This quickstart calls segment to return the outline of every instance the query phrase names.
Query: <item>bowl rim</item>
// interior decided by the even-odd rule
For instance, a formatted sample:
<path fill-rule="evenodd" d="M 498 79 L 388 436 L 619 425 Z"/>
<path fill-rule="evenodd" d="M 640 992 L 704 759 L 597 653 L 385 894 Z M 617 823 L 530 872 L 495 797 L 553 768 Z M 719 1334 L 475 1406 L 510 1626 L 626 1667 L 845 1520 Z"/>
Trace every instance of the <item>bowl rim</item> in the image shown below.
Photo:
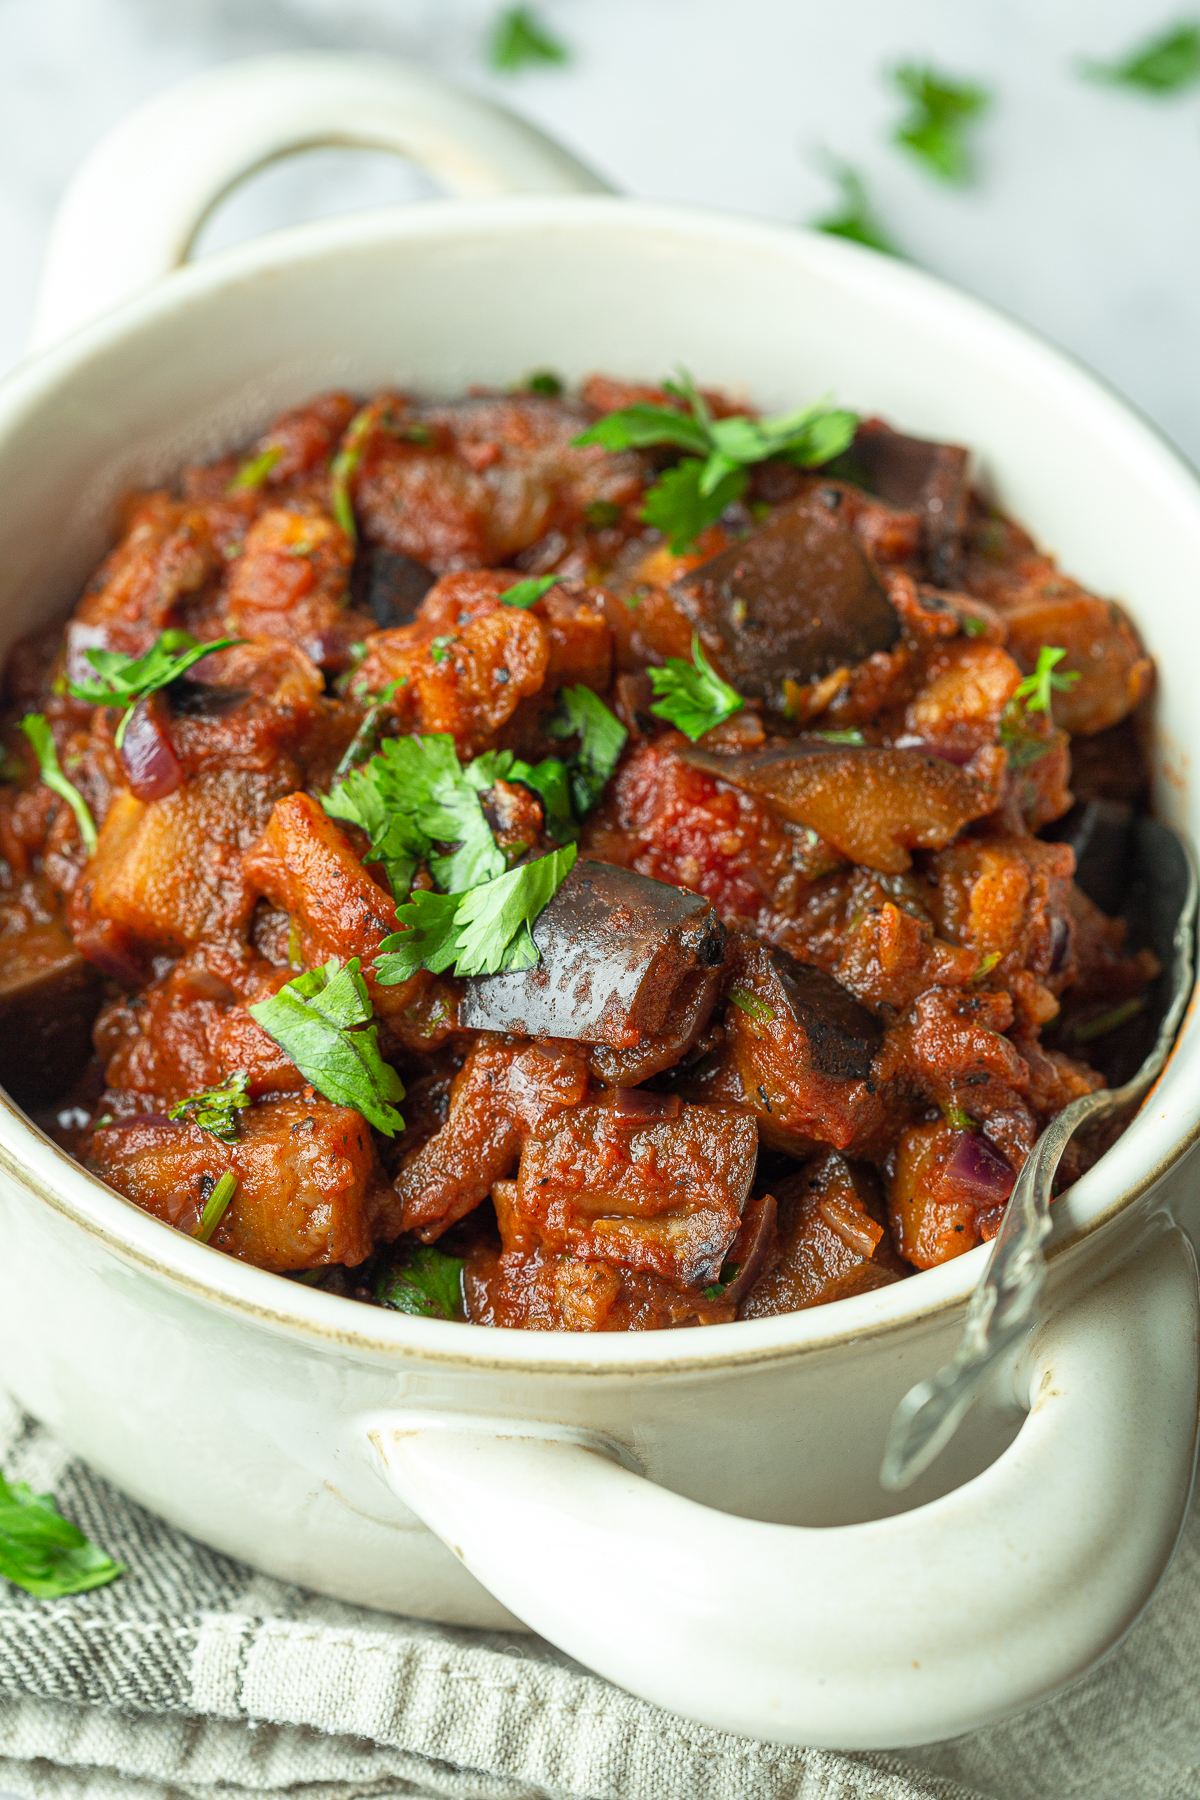
<path fill-rule="evenodd" d="M 731 1322 L 718 1331 L 580 1334 L 509 1329 L 502 1332 L 465 1331 L 459 1324 L 363 1307 L 230 1258 L 180 1234 L 119 1196 L 60 1149 L 0 1091 L 0 1172 L 129 1264 L 206 1304 L 229 1308 L 268 1328 L 364 1358 L 543 1373 L 630 1376 L 713 1370 L 795 1358 L 925 1323 L 966 1304 L 988 1253 L 987 1245 L 886 1288 L 773 1318 Z M 640 231 L 660 244 L 672 235 L 790 259 L 799 275 L 815 275 L 883 298 L 895 313 L 935 311 L 964 327 L 991 335 L 1005 352 L 1069 389 L 1144 458 L 1191 516 L 1200 541 L 1200 478 L 1174 445 L 1106 382 L 1026 326 L 931 274 L 841 239 L 710 209 L 595 195 L 433 201 L 363 211 L 286 228 L 220 251 L 165 276 L 22 364 L 0 382 L 0 434 L 20 425 L 56 386 L 169 314 L 203 306 L 209 296 L 354 250 L 537 230 L 544 234 L 604 224 Z M 1181 1106 L 1159 1110 L 1155 1102 L 1200 1004 L 1195 992 L 1167 1067 L 1126 1135 L 1056 1204 L 1047 1255 L 1055 1261 L 1117 1217 L 1158 1182 L 1200 1137 L 1200 1118 Z M 1135 1154 L 1120 1154 L 1143 1119 L 1153 1128 L 1135 1135 Z"/>

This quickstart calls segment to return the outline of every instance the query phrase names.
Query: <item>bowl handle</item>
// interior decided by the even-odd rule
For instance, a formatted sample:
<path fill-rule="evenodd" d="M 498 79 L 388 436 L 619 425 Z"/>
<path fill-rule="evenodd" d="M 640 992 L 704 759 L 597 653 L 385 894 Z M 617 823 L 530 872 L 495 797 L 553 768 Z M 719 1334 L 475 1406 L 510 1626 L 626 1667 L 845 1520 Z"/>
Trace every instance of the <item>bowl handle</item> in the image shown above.
<path fill-rule="evenodd" d="M 1034 1341 L 1019 1382 L 1030 1415 L 1011 1446 L 983 1474 L 931 1504 L 867 1523 L 825 1528 L 782 1526 L 719 1513 L 643 1479 L 577 1430 L 417 1413 L 379 1415 L 370 1432 L 392 1488 L 510 1610 L 553 1643 L 636 1695 L 711 1726 L 771 1740 L 847 1749 L 898 1746 L 945 1738 L 1021 1710 L 1084 1673 L 1135 1620 L 1169 1561 L 1185 1515 L 1195 1454 L 1198 1302 L 1194 1259 L 1187 1240 L 1173 1228 L 1146 1239 L 1134 1260 L 1050 1321 Z"/>
<path fill-rule="evenodd" d="M 35 306 L 30 348 L 41 349 L 183 263 L 205 215 L 239 181 L 266 163 L 298 150 L 335 144 L 390 150 L 412 159 L 455 195 L 473 197 L 520 193 L 608 193 L 607 185 L 557 143 L 517 116 L 407 63 L 365 55 L 299 52 L 239 61 L 217 67 L 166 90 L 128 116 L 101 140 L 74 176 L 55 215 Z"/>

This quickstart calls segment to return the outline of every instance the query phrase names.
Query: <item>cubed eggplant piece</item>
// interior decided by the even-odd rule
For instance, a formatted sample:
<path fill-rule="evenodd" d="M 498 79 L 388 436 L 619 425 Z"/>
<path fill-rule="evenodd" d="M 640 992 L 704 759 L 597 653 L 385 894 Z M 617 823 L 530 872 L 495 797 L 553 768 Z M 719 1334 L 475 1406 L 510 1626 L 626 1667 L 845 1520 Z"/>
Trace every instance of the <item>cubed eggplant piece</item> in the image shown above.
<path fill-rule="evenodd" d="M 921 512 L 924 544 L 931 579 L 936 585 L 950 586 L 957 574 L 969 492 L 967 473 L 969 453 L 962 447 L 904 435 L 873 419 L 859 427 L 850 455 L 856 474 L 861 473 L 866 488 L 891 505 Z"/>
<path fill-rule="evenodd" d="M 775 948 L 768 953 L 778 987 L 796 1024 L 805 1032 L 809 1066 L 821 1075 L 863 1081 L 870 1077 L 873 1059 L 883 1041 L 883 1024 L 830 975 L 814 966 L 803 964 L 786 952 Z"/>
<path fill-rule="evenodd" d="M 670 592 L 719 661 L 723 674 L 742 694 L 782 706 L 784 679 L 804 685 L 892 646 L 900 635 L 900 622 L 855 535 L 839 510 L 843 493 L 834 486 L 822 486 L 781 509 L 759 530 L 712 558 L 675 583 Z"/>
<path fill-rule="evenodd" d="M 0 1081 L 18 1103 L 26 1107 L 59 1099 L 75 1083 L 91 1052 L 91 1029 L 100 1004 L 102 983 L 99 971 L 84 959 L 60 924 L 39 925 L 4 941 L 0 964 Z"/>
<path fill-rule="evenodd" d="M 1067 843 L 1074 849 L 1076 860 L 1075 883 L 1102 911 L 1110 915 L 1118 913 L 1127 894 L 1132 870 L 1134 814 L 1130 805 L 1118 801 L 1099 799 L 1078 803 L 1062 818 L 1046 829 L 1042 835 L 1051 841 Z"/>
<path fill-rule="evenodd" d="M 352 577 L 353 604 L 370 613 L 380 629 L 388 629 L 411 623 L 425 595 L 436 582 L 437 576 L 417 560 L 405 554 L 376 545 L 362 547 L 356 560 Z"/>
<path fill-rule="evenodd" d="M 507 1032 L 532 1037 L 556 1037 L 627 1049 L 662 1031 L 682 986 L 699 972 L 716 969 L 724 959 L 726 930 L 707 899 L 610 864 L 587 861 L 578 863 L 531 929 L 542 960 L 532 969 L 468 980 L 459 1015 L 465 1029 Z"/>

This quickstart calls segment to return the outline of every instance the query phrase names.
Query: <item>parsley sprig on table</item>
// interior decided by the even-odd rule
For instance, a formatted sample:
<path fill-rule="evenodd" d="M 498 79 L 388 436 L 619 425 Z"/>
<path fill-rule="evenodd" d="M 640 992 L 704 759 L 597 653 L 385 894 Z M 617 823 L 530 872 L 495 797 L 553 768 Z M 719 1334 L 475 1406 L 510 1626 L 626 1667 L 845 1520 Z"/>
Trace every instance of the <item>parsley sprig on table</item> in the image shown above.
<path fill-rule="evenodd" d="M 87 1591 L 109 1583 L 124 1572 L 124 1567 L 88 1541 L 82 1532 L 58 1512 L 52 1496 L 35 1494 L 26 1483 L 9 1483 L 0 1474 L 0 1574 L 36 1598 L 52 1599 Z"/>
<path fill-rule="evenodd" d="M 169 1109 L 168 1116 L 173 1120 L 188 1119 L 226 1143 L 236 1142 L 239 1134 L 239 1111 L 251 1105 L 247 1090 L 249 1074 L 243 1070 L 236 1072 L 215 1088 L 192 1095 Z"/>
<path fill-rule="evenodd" d="M 361 974 L 359 957 L 341 965 L 334 958 L 318 969 L 298 975 L 270 997 L 247 1008 L 251 1016 L 294 1062 L 313 1087 L 334 1103 L 354 1108 L 389 1138 L 405 1124 L 394 1103 L 404 1097 L 404 1087 L 396 1071 L 381 1057 L 371 1001 Z"/>
<path fill-rule="evenodd" d="M 397 920 L 408 928 L 384 940 L 373 969 L 381 985 L 395 985 L 424 967 L 436 973 L 451 969 L 460 976 L 492 974 L 535 967 L 540 957 L 529 928 L 565 880 L 576 859 L 576 846 L 570 843 L 533 862 L 528 863 L 461 893 L 443 893 L 415 890 L 408 903 L 397 908 Z"/>
<path fill-rule="evenodd" d="M 719 676 L 704 654 L 698 634 L 693 634 L 691 664 L 679 658 L 669 658 L 664 668 L 653 668 L 648 671 L 657 698 L 650 708 L 652 713 L 669 721 L 694 741 L 741 709 L 744 704 L 742 697 Z"/>
<path fill-rule="evenodd" d="M 925 66 L 905 63 L 892 71 L 893 84 L 909 102 L 909 110 L 893 131 L 894 142 L 905 148 L 939 178 L 951 184 L 965 185 L 973 174 L 968 141 L 968 127 L 986 111 L 992 100 L 988 90 L 977 84 L 956 80 Z"/>
<path fill-rule="evenodd" d="M 423 1246 L 385 1267 L 375 1279 L 375 1298 L 384 1306 L 415 1316 L 436 1317 L 452 1320 L 462 1314 L 462 1274 L 465 1259 L 448 1255 L 432 1246 Z"/>
<path fill-rule="evenodd" d="M 880 222 L 871 203 L 863 178 L 852 166 L 835 158 L 828 158 L 827 171 L 839 190 L 840 200 L 834 208 L 813 222 L 814 228 L 823 233 L 842 237 L 889 255 L 897 256 L 901 253 Z"/>
<path fill-rule="evenodd" d="M 724 510 L 747 491 L 749 467 L 774 457 L 804 468 L 819 466 L 845 451 L 854 437 L 857 415 L 821 402 L 785 415 L 755 419 L 743 414 L 717 420 L 688 372 L 682 369 L 676 382 L 663 382 L 664 390 L 679 404 L 673 408 L 644 402 L 606 415 L 573 441 L 578 445 L 598 444 L 610 451 L 666 445 L 691 452 L 646 492 L 641 518 L 662 531 L 674 553 L 683 553 Z"/>
<path fill-rule="evenodd" d="M 162 633 L 148 651 L 136 659 L 124 653 L 97 649 L 88 649 L 84 655 L 100 677 L 97 682 L 68 681 L 67 690 L 74 697 L 94 705 L 109 706 L 123 705 L 125 709 L 114 737 L 115 748 L 120 751 L 133 708 L 138 700 L 167 687 L 182 676 L 196 663 L 216 651 L 244 643 L 244 639 L 226 638 L 201 643 L 185 630 L 172 629 Z"/>
<path fill-rule="evenodd" d="M 1200 83 L 1200 21 L 1184 20 L 1166 28 L 1163 32 L 1143 42 L 1124 57 L 1111 62 L 1086 60 L 1079 63 L 1080 72 L 1087 78 L 1104 84 L 1128 87 L 1157 96 L 1179 93 Z"/>
<path fill-rule="evenodd" d="M 50 725 L 42 713 L 27 714 L 21 721 L 21 728 L 34 750 L 38 760 L 41 781 L 65 801 L 74 814 L 84 846 L 89 856 L 94 853 L 98 840 L 98 833 L 89 809 L 80 792 L 62 771 Z"/>
<path fill-rule="evenodd" d="M 517 73 L 529 67 L 563 65 L 570 61 L 570 53 L 566 46 L 552 34 L 530 7 L 518 5 L 504 10 L 497 17 L 491 31 L 487 47 L 487 61 L 495 72 L 505 74 Z"/>

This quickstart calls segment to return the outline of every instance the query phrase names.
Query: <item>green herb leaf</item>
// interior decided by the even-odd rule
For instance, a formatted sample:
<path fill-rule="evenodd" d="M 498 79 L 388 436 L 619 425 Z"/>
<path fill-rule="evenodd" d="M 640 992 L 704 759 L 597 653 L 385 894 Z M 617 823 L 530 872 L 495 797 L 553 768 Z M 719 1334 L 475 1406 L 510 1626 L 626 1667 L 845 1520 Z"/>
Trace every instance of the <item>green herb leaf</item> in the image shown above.
<path fill-rule="evenodd" d="M 138 700 L 169 686 L 202 659 L 216 651 L 245 643 L 241 638 L 225 638 L 202 643 L 185 631 L 174 629 L 162 633 L 148 651 L 136 659 L 124 653 L 93 649 L 85 651 L 86 658 L 99 675 L 99 682 L 68 682 L 68 691 L 76 698 L 94 705 L 126 705 L 113 742 L 120 751 L 133 707 Z"/>
<path fill-rule="evenodd" d="M 763 1022 L 769 1022 L 775 1019 L 775 1012 L 749 990 L 739 987 L 732 987 L 728 994 L 729 1001 L 750 1017 Z"/>
<path fill-rule="evenodd" d="M 168 1116 L 172 1119 L 190 1118 L 193 1122 L 228 1144 L 236 1141 L 239 1134 L 238 1112 L 252 1104 L 246 1092 L 250 1075 L 245 1071 L 237 1071 L 216 1088 L 199 1092 L 170 1108 Z"/>
<path fill-rule="evenodd" d="M 60 796 L 70 807 L 75 817 L 82 841 L 89 856 L 94 853 L 98 839 L 96 827 L 89 810 L 80 792 L 62 772 L 51 728 L 44 714 L 27 714 L 21 721 L 21 728 L 37 755 L 41 782 Z"/>
<path fill-rule="evenodd" d="M 737 469 L 727 471 L 709 492 L 703 492 L 703 484 L 709 464 L 693 458 L 686 458 L 674 468 L 666 471 L 646 494 L 640 518 L 663 533 L 673 554 L 685 554 L 705 529 L 717 521 L 726 507 L 741 497 L 748 483 L 744 471 Z"/>
<path fill-rule="evenodd" d="M 360 973 L 360 959 L 352 958 L 343 968 L 334 958 L 320 969 L 300 974 L 272 996 L 247 1008 L 253 1018 L 296 1064 L 308 1082 L 332 1102 L 354 1108 L 389 1138 L 405 1124 L 393 1103 L 405 1097 L 403 1085 L 395 1070 L 381 1058 L 371 1002 Z"/>
<path fill-rule="evenodd" d="M 1080 71 L 1087 79 L 1111 85 L 1125 86 L 1158 96 L 1179 93 L 1200 83 L 1200 21 L 1185 20 L 1168 27 L 1158 35 L 1143 42 L 1126 56 L 1110 63 L 1086 60 L 1079 64 Z"/>
<path fill-rule="evenodd" d="M 891 72 L 895 87 L 910 101 L 910 110 L 893 131 L 893 141 L 909 150 L 928 170 L 950 184 L 964 185 L 971 179 L 973 173 L 967 143 L 967 126 L 985 112 L 992 98 L 987 88 L 947 77 L 926 66 L 904 64 Z"/>
<path fill-rule="evenodd" d="M 973 985 L 981 981 L 1001 961 L 1001 952 L 997 949 L 984 954 L 979 966 L 967 985 Z"/>
<path fill-rule="evenodd" d="M 1145 1006 L 1145 995 L 1139 995 L 1128 998 L 1098 1016 L 1073 1024 L 1067 1034 L 1074 1043 L 1084 1043 L 1108 1034 L 1137 1015 Z"/>
<path fill-rule="evenodd" d="M 741 709 L 744 704 L 742 697 L 720 677 L 705 657 L 698 635 L 693 634 L 691 665 L 678 658 L 669 658 L 664 668 L 652 668 L 648 671 L 655 694 L 659 696 L 649 709 L 656 715 L 669 721 L 694 741 Z"/>
<path fill-rule="evenodd" d="M 960 628 L 966 636 L 973 639 L 985 636 L 988 630 L 988 623 L 981 615 L 967 615 L 960 617 Z"/>
<path fill-rule="evenodd" d="M 548 734 L 558 739 L 578 734 L 580 744 L 566 766 L 576 813 L 582 818 L 598 804 L 623 750 L 628 733 L 604 702 L 589 688 L 580 685 L 560 690 L 558 711 L 545 726 Z"/>
<path fill-rule="evenodd" d="M 446 734 L 387 739 L 376 756 L 333 789 L 321 802 L 330 815 L 359 825 L 371 835 L 371 858 L 384 862 L 397 899 L 408 891 L 417 863 L 427 859 L 437 885 L 456 892 L 501 873 L 506 865 L 481 808 L 479 793 L 458 761 L 452 737 Z M 434 850 L 435 843 L 455 845 L 450 851 Z"/>
<path fill-rule="evenodd" d="M 519 5 L 507 9 L 498 16 L 492 28 L 487 47 L 487 62 L 494 72 L 511 75 L 533 66 L 565 65 L 570 59 L 570 52 L 562 42 L 556 39 L 528 6 Z"/>
<path fill-rule="evenodd" d="M 238 1185 L 238 1177 L 231 1171 L 225 1171 L 213 1186 L 205 1205 L 201 1218 L 192 1235 L 199 1241 L 207 1244 L 234 1198 Z"/>
<path fill-rule="evenodd" d="M 611 452 L 662 445 L 672 445 L 695 453 L 706 454 L 710 445 L 705 422 L 678 410 L 647 403 L 639 404 L 607 414 L 572 441 L 577 447 L 596 443 Z"/>
<path fill-rule="evenodd" d="M 39 1599 L 54 1599 L 104 1586 L 123 1573 L 125 1567 L 91 1544 L 81 1531 L 58 1512 L 52 1496 L 35 1494 L 26 1483 L 9 1484 L 0 1474 L 0 1575 Z"/>
<path fill-rule="evenodd" d="M 283 456 L 283 446 L 272 445 L 253 457 L 243 462 L 226 488 L 227 493 L 255 489 L 264 485 L 272 471 Z"/>
<path fill-rule="evenodd" d="M 430 1245 L 415 1249 L 380 1272 L 375 1283 L 375 1296 L 382 1305 L 414 1316 L 437 1317 L 452 1320 L 462 1315 L 463 1308 L 461 1279 L 465 1259 L 449 1255 Z"/>
<path fill-rule="evenodd" d="M 1080 678 L 1078 671 L 1066 671 L 1061 675 L 1053 672 L 1066 655 L 1065 649 L 1051 646 L 1042 646 L 1039 651 L 1037 664 L 1034 671 L 1023 679 L 1013 693 L 1010 704 L 1023 702 L 1028 712 L 1042 712 L 1050 716 L 1052 712 L 1052 692 L 1069 690 Z"/>
<path fill-rule="evenodd" d="M 946 1122 L 959 1131 L 974 1133 L 979 1130 L 979 1123 L 954 1100 L 941 1102 L 940 1109 Z"/>
<path fill-rule="evenodd" d="M 456 640 L 453 634 L 434 636 L 430 648 L 430 657 L 435 665 L 441 665 L 446 661 L 450 648 Z"/>
<path fill-rule="evenodd" d="M 601 499 L 589 503 L 583 508 L 585 521 L 593 529 L 601 529 L 610 528 L 620 523 L 623 513 L 622 507 L 614 502 Z"/>
<path fill-rule="evenodd" d="M 551 370 L 538 370 L 529 374 L 519 386 L 519 390 L 548 397 L 558 397 L 563 392 L 564 384 L 561 378 Z"/>
<path fill-rule="evenodd" d="M 847 728 L 840 730 L 818 730 L 805 733 L 809 736 L 816 737 L 829 744 L 861 746 L 867 742 L 862 731 L 856 728 Z"/>
<path fill-rule="evenodd" d="M 395 985 L 423 967 L 437 973 L 450 968 L 463 977 L 533 967 L 540 958 L 529 928 L 564 881 L 576 859 L 575 845 L 567 845 L 536 861 L 518 867 L 464 893 L 446 895 L 416 890 L 408 904 L 397 909 L 398 920 L 409 928 L 384 940 L 375 967 L 375 978 L 383 985 Z"/>
<path fill-rule="evenodd" d="M 545 577 L 532 578 L 518 582 L 500 595 L 503 604 L 521 609 L 527 609 L 537 602 L 557 581 L 557 576 L 550 575 Z"/>
<path fill-rule="evenodd" d="M 402 677 L 397 681 L 388 683 L 374 695 L 354 736 L 339 762 L 335 774 L 335 780 L 342 780 L 377 748 L 383 715 L 399 687 L 406 684 L 408 678 Z"/>
<path fill-rule="evenodd" d="M 377 405 L 370 403 L 353 416 L 340 441 L 339 447 L 330 464 L 330 507 L 334 518 L 353 544 L 357 544 L 357 529 L 351 494 L 351 481 L 361 461 L 367 437 L 378 413 Z"/>
<path fill-rule="evenodd" d="M 742 1265 L 735 1263 L 726 1266 L 721 1272 L 721 1278 L 701 1291 L 704 1298 L 712 1302 L 721 1299 L 730 1285 L 735 1281 Z"/>
<path fill-rule="evenodd" d="M 826 234 L 838 236 L 890 255 L 898 257 L 901 253 L 880 222 L 870 201 L 863 178 L 852 166 L 831 157 L 827 163 L 828 172 L 840 190 L 840 202 L 833 210 L 814 221 L 814 228 Z"/>

